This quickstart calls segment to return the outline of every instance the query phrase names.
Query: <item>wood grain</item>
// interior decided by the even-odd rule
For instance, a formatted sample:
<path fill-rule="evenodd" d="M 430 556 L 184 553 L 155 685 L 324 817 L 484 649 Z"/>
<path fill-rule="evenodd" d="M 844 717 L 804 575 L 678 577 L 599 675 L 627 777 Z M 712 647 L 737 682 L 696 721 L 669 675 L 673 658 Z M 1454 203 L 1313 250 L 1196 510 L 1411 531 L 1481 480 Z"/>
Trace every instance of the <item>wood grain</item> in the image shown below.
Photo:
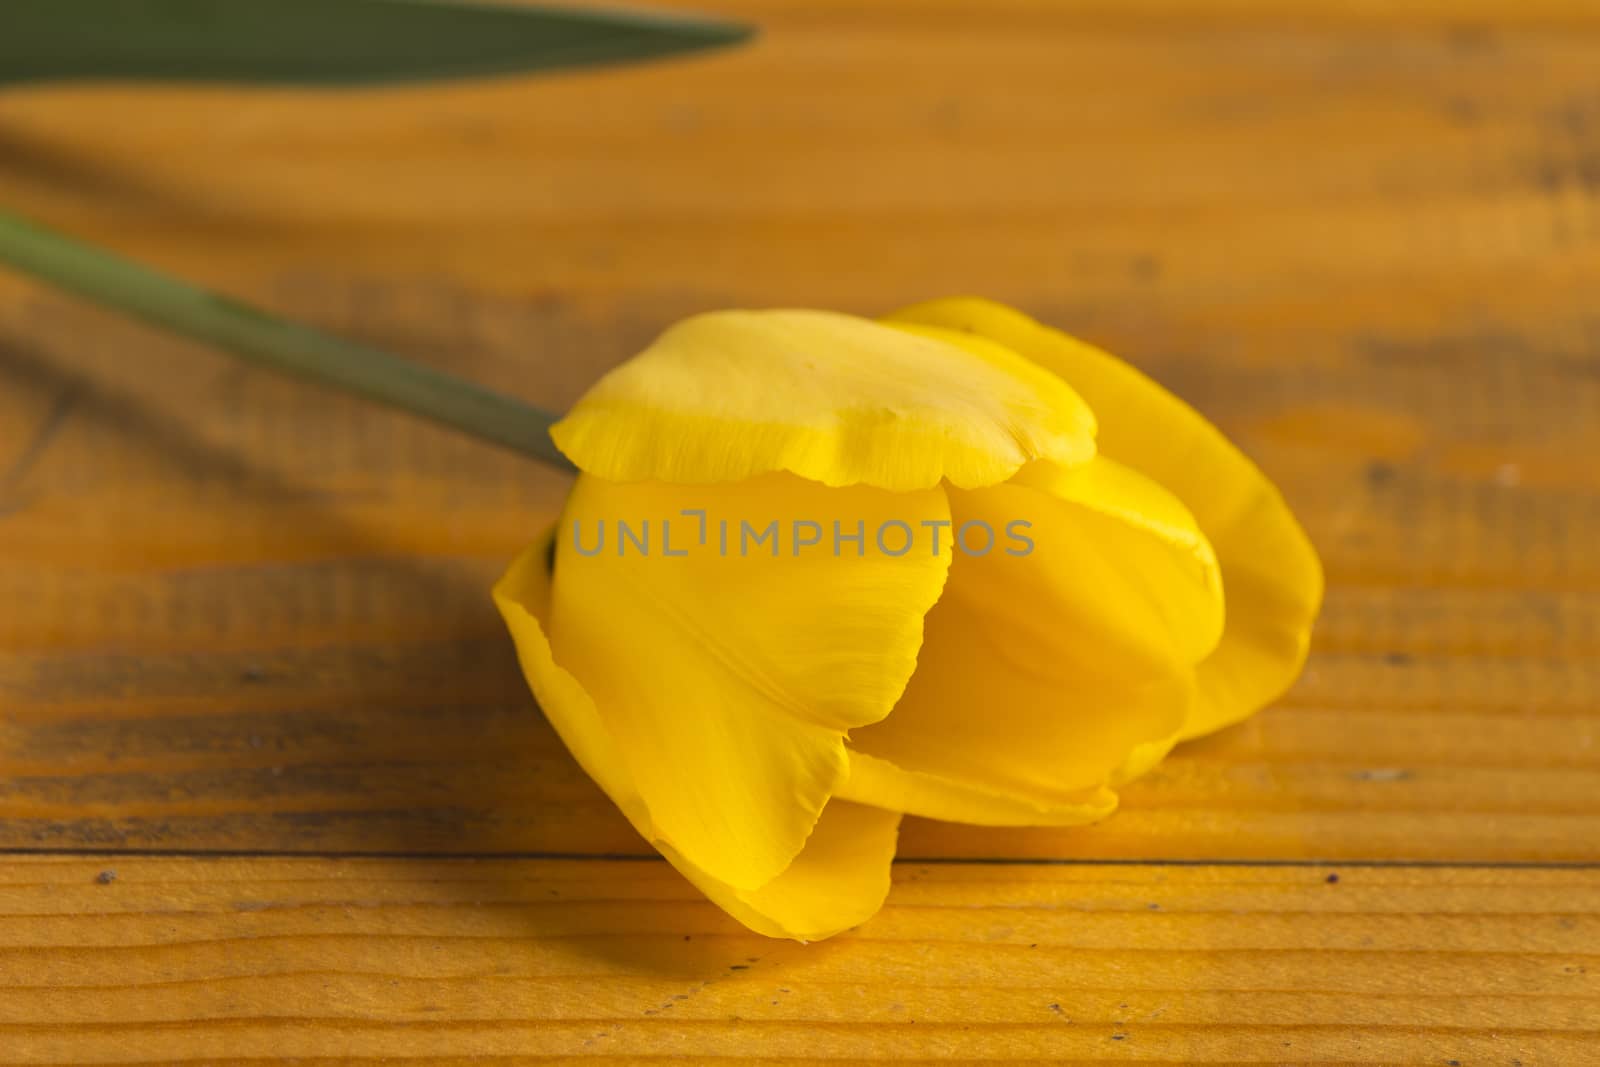
<path fill-rule="evenodd" d="M 887 908 L 861 929 L 817 946 L 772 941 L 746 933 L 659 862 L 11 859 L 0 864 L 0 1063 L 244 1062 L 296 1056 L 319 1062 L 546 1062 L 546 1058 L 754 1057 L 784 1063 L 958 1060 L 1018 1062 L 1568 1064 L 1586 1063 L 1600 1040 L 1600 871 L 1438 868 L 902 864 Z"/>
<path fill-rule="evenodd" d="M 1182 748 L 1095 828 L 992 832 L 909 819 L 889 910 L 857 934 L 809 948 L 749 939 L 656 861 L 557 858 L 642 855 L 646 848 L 569 758 L 528 697 L 485 592 L 500 568 L 561 505 L 562 478 L 405 417 L 271 378 L 0 274 L 0 851 L 0 1063 L 191 1062 L 767 1057 L 775 1061 L 1031 1059 L 1041 1062 L 1582 1064 L 1600 1058 L 1596 866 L 1600 858 L 1600 9 L 1570 0 L 1045 2 L 709 2 L 693 6 L 760 24 L 754 46 L 693 60 L 551 78 L 338 94 L 80 86 L 0 94 L 0 202 L 264 305 L 558 407 L 678 316 L 720 306 L 816 305 L 870 313 L 939 294 L 977 291 L 1018 305 L 1133 359 L 1211 415 L 1279 481 L 1325 557 L 1330 593 L 1305 678 L 1279 705 L 1239 728 Z M 208 853 L 306 853 L 306 858 L 206 859 Z"/>

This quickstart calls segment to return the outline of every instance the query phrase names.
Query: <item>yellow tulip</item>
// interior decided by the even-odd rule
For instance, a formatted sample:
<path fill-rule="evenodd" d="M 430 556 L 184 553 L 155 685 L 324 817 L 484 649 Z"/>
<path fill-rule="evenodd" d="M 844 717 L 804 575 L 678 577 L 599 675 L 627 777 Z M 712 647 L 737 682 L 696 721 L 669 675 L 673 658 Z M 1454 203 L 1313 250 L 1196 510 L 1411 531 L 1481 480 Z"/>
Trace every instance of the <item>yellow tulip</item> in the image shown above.
<path fill-rule="evenodd" d="M 560 523 L 514 563 L 494 591 L 533 691 L 571 752 L 647 840 L 718 905 L 761 934 L 822 939 L 871 917 L 885 899 L 900 813 L 988 825 L 1072 825 L 1104 817 L 1115 807 L 1114 787 L 1154 765 L 1175 743 L 1238 722 L 1281 694 L 1299 673 L 1323 590 L 1319 560 L 1279 493 L 1258 468 L 1190 407 L 1116 358 L 994 303 L 963 298 L 915 306 L 878 322 L 821 311 L 724 311 L 689 318 L 600 380 L 551 434 L 581 472 Z"/>

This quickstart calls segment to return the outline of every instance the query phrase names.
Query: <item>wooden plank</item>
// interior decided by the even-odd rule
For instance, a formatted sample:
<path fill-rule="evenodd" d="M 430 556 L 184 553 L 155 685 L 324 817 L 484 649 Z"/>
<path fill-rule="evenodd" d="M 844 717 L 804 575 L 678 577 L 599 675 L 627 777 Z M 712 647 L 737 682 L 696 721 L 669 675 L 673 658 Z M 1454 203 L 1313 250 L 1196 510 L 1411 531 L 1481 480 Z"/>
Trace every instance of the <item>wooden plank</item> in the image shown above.
<path fill-rule="evenodd" d="M 1585 1063 L 1600 1036 L 1600 871 L 1377 867 L 899 864 L 888 907 L 860 930 L 814 946 L 770 941 L 745 933 L 660 862 L 555 862 L 280 859 L 210 860 L 10 858 L 0 862 L 0 1061 L 9 1064 L 304 1061 L 534 1062 L 567 1055 L 605 1063 L 674 1055 L 700 1062 L 733 1055 L 803 1063 L 954 1059 L 1081 1063 Z"/>
<path fill-rule="evenodd" d="M 1307 676 L 1280 706 L 1248 725 L 1185 749 L 1126 795 L 1123 812 L 1091 830 L 989 833 L 910 822 L 906 855 L 1593 861 L 1600 856 L 1600 606 L 1600 391 L 1592 294 L 1600 288 L 1600 40 L 1589 4 L 1171 4 L 1012 3 L 980 16 L 953 5 L 727 4 L 764 25 L 758 46 L 693 62 L 551 79 L 342 95 L 78 87 L 9 93 L 0 112 L 0 200 L 285 311 L 559 406 L 674 317 L 712 305 L 814 304 L 872 311 L 944 291 L 985 290 L 1111 346 L 1188 395 L 1259 458 L 1295 503 L 1329 565 L 1330 599 Z M 500 567 L 560 504 L 561 479 L 423 425 L 245 370 L 0 276 L 0 847 L 514 853 L 635 852 L 643 846 L 566 756 L 527 698 L 484 592 Z"/>

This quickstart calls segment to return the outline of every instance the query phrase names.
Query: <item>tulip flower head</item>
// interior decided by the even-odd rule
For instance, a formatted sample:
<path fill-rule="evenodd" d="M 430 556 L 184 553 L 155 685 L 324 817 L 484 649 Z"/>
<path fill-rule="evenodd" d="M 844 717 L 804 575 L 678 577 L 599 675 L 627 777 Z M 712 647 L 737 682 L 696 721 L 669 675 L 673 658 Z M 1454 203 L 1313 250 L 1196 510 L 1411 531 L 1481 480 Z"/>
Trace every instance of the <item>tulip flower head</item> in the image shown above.
<path fill-rule="evenodd" d="M 879 322 L 823 311 L 721 311 L 687 319 L 595 384 L 551 434 L 580 473 L 559 523 L 516 560 L 494 591 L 533 691 L 567 747 L 641 834 L 711 899 L 753 930 L 773 936 L 817 940 L 865 921 L 883 904 L 901 813 L 991 826 L 1075 825 L 1106 817 L 1119 785 L 1151 768 L 1175 744 L 1242 720 L 1280 695 L 1300 672 L 1323 589 L 1319 559 L 1274 485 L 1206 419 L 1126 363 L 998 304 L 962 298 L 915 306 Z"/>

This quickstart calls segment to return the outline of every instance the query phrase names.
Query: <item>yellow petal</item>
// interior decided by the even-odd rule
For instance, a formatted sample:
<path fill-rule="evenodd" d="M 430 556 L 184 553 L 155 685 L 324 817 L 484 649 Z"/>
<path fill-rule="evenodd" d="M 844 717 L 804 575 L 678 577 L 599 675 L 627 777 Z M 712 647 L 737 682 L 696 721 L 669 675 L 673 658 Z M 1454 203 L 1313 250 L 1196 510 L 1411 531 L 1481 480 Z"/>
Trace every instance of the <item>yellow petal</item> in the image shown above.
<path fill-rule="evenodd" d="M 921 800 L 943 779 L 969 789 L 1027 801 L 1035 809 L 1082 809 L 1085 796 L 1144 767 L 1144 754 L 1171 744 L 1193 704 L 1194 664 L 1213 650 L 1223 628 L 1221 586 L 1209 548 L 1182 506 L 1147 479 L 1098 457 L 1089 472 L 1029 469 L 1025 483 L 948 493 L 956 529 L 975 524 L 970 550 L 980 549 L 985 526 L 1000 533 L 987 555 L 957 554 L 944 595 L 927 618 L 923 653 L 905 695 L 888 720 L 851 732 L 851 750 L 930 777 L 903 801 L 910 812 L 933 814 L 935 808 Z M 1032 551 L 1007 537 L 1018 520 L 1028 522 Z M 886 792 L 847 788 L 846 796 L 887 803 Z"/>
<path fill-rule="evenodd" d="M 846 771 L 843 733 L 888 715 L 915 667 L 925 614 L 938 597 L 949 563 L 949 549 L 934 555 L 924 523 L 949 521 L 943 489 L 897 494 L 862 486 L 832 489 L 785 474 L 772 474 L 734 484 L 688 487 L 655 482 L 621 484 L 581 475 L 569 501 L 558 545 L 549 631 L 555 658 L 584 685 L 651 816 L 655 836 L 709 876 L 743 890 L 759 889 L 789 866 Z M 923 533 L 920 549 L 901 554 L 898 535 L 881 542 L 875 535 L 893 522 Z M 651 555 L 615 537 L 620 523 L 650 534 Z M 815 524 L 802 538 L 823 540 L 800 550 L 792 535 L 799 522 Z M 865 533 L 835 556 L 835 525 L 844 534 Z M 683 515 L 686 508 L 705 512 L 705 543 L 699 543 L 700 518 Z M 611 536 L 593 556 L 602 527 Z"/>
<path fill-rule="evenodd" d="M 850 753 L 850 776 L 840 788 L 838 797 L 946 821 L 995 826 L 1053 826 L 1076 825 L 1097 821 L 1113 813 L 1117 802 L 1115 794 L 1103 787 L 1087 790 L 1072 798 L 1014 795 L 973 783 L 943 777 L 923 771 L 909 771 L 893 763 L 852 749 Z"/>
<path fill-rule="evenodd" d="M 663 853 L 712 900 L 749 928 L 766 935 L 806 941 L 819 940 L 864 922 L 880 909 L 890 887 L 890 874 L 901 813 L 835 799 L 828 803 L 803 851 L 785 871 L 757 890 L 737 890 L 705 875 L 665 848 Z"/>
<path fill-rule="evenodd" d="M 549 618 L 551 586 L 549 570 L 559 525 L 548 530 L 515 559 L 493 590 L 493 598 L 511 634 L 522 670 L 543 712 L 581 767 L 606 793 L 641 834 L 650 840 L 654 835 L 647 809 L 632 781 L 618 749 L 584 686 L 556 662 L 542 623 Z"/>
<path fill-rule="evenodd" d="M 1062 380 L 996 344 L 974 351 L 846 315 L 816 311 L 720 311 L 696 316 L 669 328 L 649 349 L 604 376 L 551 431 L 555 442 L 580 469 L 611 481 L 722 482 L 783 470 L 829 486 L 862 484 L 893 490 L 932 488 L 943 480 L 966 487 L 1001 483 L 1031 458 L 1048 458 L 1069 466 L 1093 456 L 1094 417 Z"/>
<path fill-rule="evenodd" d="M 1068 469 L 1042 461 L 1024 467 L 1012 484 L 1037 490 L 1056 501 L 1081 509 L 1074 517 L 1122 571 L 1117 579 L 1145 615 L 1143 621 L 1128 624 L 1160 642 L 1157 654 L 1165 660 L 1169 654 L 1190 665 L 1200 662 L 1216 648 L 1225 630 L 1224 583 L 1215 551 L 1191 514 L 1177 498 L 1149 478 L 1107 457 L 1099 456 L 1089 463 Z"/>
<path fill-rule="evenodd" d="M 1134 573 L 1129 576 L 1154 588 L 1144 598 L 1162 616 L 1165 627 L 1177 641 L 1187 641 L 1181 657 L 1195 663 L 1218 644 L 1223 628 L 1223 587 L 1215 552 L 1190 511 L 1171 493 L 1140 473 L 1101 455 L 1087 462 L 1067 466 L 1042 459 L 1025 464 L 1010 481 L 1133 527 L 1142 537 L 1133 539 L 1124 550 L 1143 548 L 1145 555 L 1130 555 L 1123 561 Z M 920 324 L 891 322 L 894 327 L 941 340 L 986 356 L 996 344 L 974 334 Z M 1190 570 L 1181 586 L 1196 589 L 1197 599 L 1170 603 L 1164 575 L 1149 573 L 1151 566 L 1159 570 L 1172 564 Z M 1114 525 L 1105 526 L 1109 536 L 1119 536 Z"/>
<path fill-rule="evenodd" d="M 1097 413 L 1101 451 L 1164 485 L 1190 509 L 1215 550 L 1228 596 L 1228 624 L 1217 650 L 1198 668 L 1199 697 L 1182 736 L 1198 736 L 1242 719 L 1282 694 L 1301 671 L 1323 590 L 1323 574 L 1315 550 L 1276 489 L 1259 468 L 1196 411 L 1127 363 L 1001 305 L 973 298 L 928 302 L 896 313 L 894 320 L 968 331 L 1003 344 L 1066 379 Z"/>
<path fill-rule="evenodd" d="M 525 673 L 545 713 L 581 766 L 620 808 L 632 825 L 707 896 L 751 929 L 769 936 L 816 940 L 863 922 L 880 908 L 887 891 L 900 813 L 834 800 L 827 805 L 801 852 L 783 872 L 755 890 L 740 890 L 709 875 L 657 837 L 648 807 L 632 783 L 623 757 L 584 686 L 556 663 L 540 620 L 549 617 L 550 583 L 547 567 L 556 530 L 550 530 L 517 558 L 494 589 L 494 598 L 510 630 Z"/>

